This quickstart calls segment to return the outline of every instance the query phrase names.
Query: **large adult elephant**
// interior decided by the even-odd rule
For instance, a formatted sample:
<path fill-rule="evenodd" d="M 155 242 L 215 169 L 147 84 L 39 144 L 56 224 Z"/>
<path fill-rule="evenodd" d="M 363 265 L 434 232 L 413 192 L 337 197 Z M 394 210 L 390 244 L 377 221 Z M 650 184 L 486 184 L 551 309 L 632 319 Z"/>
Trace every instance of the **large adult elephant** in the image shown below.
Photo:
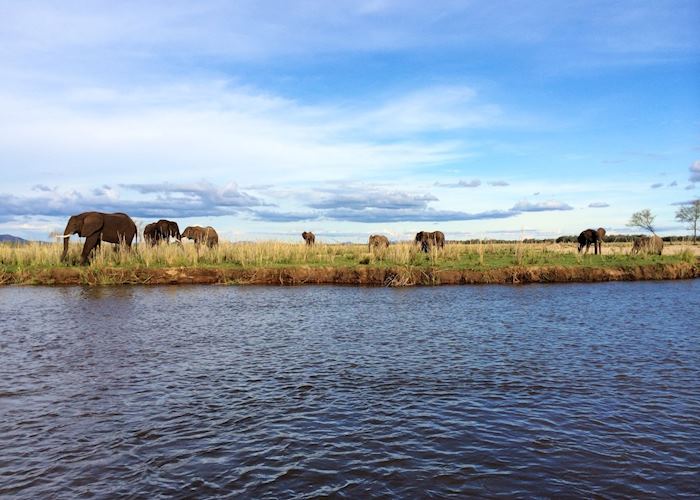
<path fill-rule="evenodd" d="M 633 246 L 631 252 L 632 254 L 643 253 L 654 253 L 662 256 L 662 253 L 664 244 L 662 239 L 656 235 L 650 236 L 644 236 L 636 237 L 633 242 Z"/>
<path fill-rule="evenodd" d="M 434 246 L 440 249 L 444 248 L 445 242 L 445 238 L 444 233 L 440 231 L 429 232 L 421 231 L 416 234 L 415 239 L 415 243 L 420 244 L 422 252 L 428 252 L 431 247 Z"/>
<path fill-rule="evenodd" d="M 578 252 L 580 253 L 585 245 L 585 254 L 587 254 L 592 243 L 594 246 L 594 253 L 597 255 L 602 253 L 602 243 L 605 237 L 606 233 L 604 228 L 601 227 L 596 230 L 591 229 L 587 229 L 581 232 L 578 237 Z"/>
<path fill-rule="evenodd" d="M 315 236 L 313 232 L 309 232 L 306 231 L 302 232 L 302 237 L 308 246 L 309 245 L 314 245 L 315 243 Z"/>
<path fill-rule="evenodd" d="M 370 235 L 368 242 L 368 247 L 370 252 L 373 249 L 383 249 L 388 248 L 390 243 L 387 237 L 382 235 Z"/>
<path fill-rule="evenodd" d="M 219 240 L 218 235 L 214 228 L 210 226 L 205 227 L 197 226 L 189 226 L 182 232 L 181 237 L 194 240 L 195 244 L 205 244 L 210 248 L 211 248 L 217 245 Z"/>
<path fill-rule="evenodd" d="M 144 240 L 155 246 L 162 241 L 168 242 L 171 237 L 181 240 L 181 234 L 178 226 L 176 222 L 162 219 L 158 221 L 147 225 L 144 229 Z"/>
<path fill-rule="evenodd" d="M 67 255 L 70 236 L 74 234 L 86 238 L 81 255 L 81 265 L 87 264 L 92 251 L 100 246 L 102 241 L 115 244 L 125 244 L 129 249 L 137 233 L 136 225 L 130 217 L 124 213 L 85 212 L 80 214 L 71 216 L 63 233 L 64 247 L 61 259 L 65 260 Z"/>

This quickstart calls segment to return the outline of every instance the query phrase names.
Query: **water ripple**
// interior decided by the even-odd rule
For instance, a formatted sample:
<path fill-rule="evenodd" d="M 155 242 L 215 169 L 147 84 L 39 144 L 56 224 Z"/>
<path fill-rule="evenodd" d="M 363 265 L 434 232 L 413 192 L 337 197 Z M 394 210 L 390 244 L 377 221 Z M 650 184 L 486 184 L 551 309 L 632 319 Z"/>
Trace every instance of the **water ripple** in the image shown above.
<path fill-rule="evenodd" d="M 284 288 L 171 287 L 155 288 L 0 288 L 0 436 L 0 497 L 199 497 L 250 498 L 514 496 L 699 497 L 700 482 L 700 281 L 684 282 L 509 287 L 495 286 L 397 290 L 330 287 Z"/>

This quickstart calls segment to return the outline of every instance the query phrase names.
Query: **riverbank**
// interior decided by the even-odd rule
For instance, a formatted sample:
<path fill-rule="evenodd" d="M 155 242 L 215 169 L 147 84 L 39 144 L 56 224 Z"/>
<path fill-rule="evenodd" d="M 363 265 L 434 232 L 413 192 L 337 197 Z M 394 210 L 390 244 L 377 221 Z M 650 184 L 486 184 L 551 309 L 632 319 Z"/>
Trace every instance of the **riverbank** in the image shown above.
<path fill-rule="evenodd" d="M 426 267 L 384 267 L 364 266 L 342 267 L 314 267 L 304 266 L 248 269 L 219 267 L 114 268 L 69 267 L 10 271 L 0 271 L 0 285 L 163 285 L 204 284 L 243 285 L 298 285 L 321 284 L 372 286 L 391 286 L 395 287 L 473 284 L 510 284 L 664 280 L 691 279 L 700 277 L 700 264 L 684 262 L 640 264 L 636 265 L 595 267 L 589 266 L 572 267 L 551 265 L 537 266 L 509 266 L 485 270 L 463 269 L 442 269 Z"/>

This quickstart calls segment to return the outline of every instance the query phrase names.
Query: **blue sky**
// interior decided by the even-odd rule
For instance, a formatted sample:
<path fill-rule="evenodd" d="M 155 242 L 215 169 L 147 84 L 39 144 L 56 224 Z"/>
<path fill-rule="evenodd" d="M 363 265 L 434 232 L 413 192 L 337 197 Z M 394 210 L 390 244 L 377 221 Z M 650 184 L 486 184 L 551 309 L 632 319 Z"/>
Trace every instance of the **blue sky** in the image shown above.
<path fill-rule="evenodd" d="M 700 7 L 696 1 L 494 1 L 343 1 L 53 2 L 0 0 L 0 232 L 47 240 L 50 232 L 62 229 L 67 216 L 87 210 L 126 211 L 141 224 L 166 216 L 181 223 L 214 225 L 229 240 L 298 239 L 301 230 L 314 230 L 324 241 L 364 241 L 370 232 L 401 240 L 422 229 L 442 229 L 449 238 L 552 237 L 603 225 L 610 232 L 630 232 L 625 224 L 635 210 L 652 209 L 663 234 L 686 232 L 674 219 L 677 204 L 700 197 Z"/>

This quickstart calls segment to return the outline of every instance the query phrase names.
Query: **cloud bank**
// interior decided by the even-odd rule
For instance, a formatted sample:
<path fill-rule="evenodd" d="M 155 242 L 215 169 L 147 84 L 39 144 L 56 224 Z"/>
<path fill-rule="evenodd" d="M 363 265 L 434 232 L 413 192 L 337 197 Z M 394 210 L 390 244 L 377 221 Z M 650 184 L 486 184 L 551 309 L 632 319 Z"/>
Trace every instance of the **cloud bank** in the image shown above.
<path fill-rule="evenodd" d="M 494 209 L 475 212 L 434 208 L 431 204 L 440 200 L 431 193 L 404 191 L 381 185 L 350 183 L 289 192 L 287 198 L 271 200 L 252 195 L 238 188 L 237 184 L 231 182 L 220 188 L 207 181 L 189 184 L 161 183 L 121 184 L 116 187 L 105 185 L 82 192 L 76 190 L 64 191 L 41 184 L 34 186 L 32 194 L 23 196 L 6 194 L 0 198 L 0 217 L 5 220 L 19 216 L 36 216 L 63 217 L 87 211 L 124 212 L 139 218 L 175 218 L 235 216 L 271 222 L 292 222 L 318 220 L 369 223 L 414 221 L 423 222 L 467 221 L 512 218 L 524 212 L 536 212 L 570 210 L 570 205 L 554 200 L 535 203 L 521 201 L 509 209 Z M 283 202 L 299 207 L 280 208 L 277 203 Z"/>

